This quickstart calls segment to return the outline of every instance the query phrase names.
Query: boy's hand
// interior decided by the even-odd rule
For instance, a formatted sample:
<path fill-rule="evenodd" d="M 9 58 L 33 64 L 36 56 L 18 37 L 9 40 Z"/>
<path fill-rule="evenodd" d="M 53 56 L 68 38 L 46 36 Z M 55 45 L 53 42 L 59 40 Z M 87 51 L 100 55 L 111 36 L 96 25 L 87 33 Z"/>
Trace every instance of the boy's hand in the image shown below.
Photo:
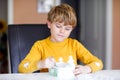
<path fill-rule="evenodd" d="M 84 74 L 89 73 L 91 72 L 91 68 L 89 66 L 77 65 L 75 68 L 74 73 L 76 76 L 80 74 Z"/>
<path fill-rule="evenodd" d="M 38 63 L 38 67 L 39 69 L 42 68 L 51 68 L 55 66 L 55 61 L 53 57 L 50 57 L 46 58 L 46 59 L 41 61 Z"/>

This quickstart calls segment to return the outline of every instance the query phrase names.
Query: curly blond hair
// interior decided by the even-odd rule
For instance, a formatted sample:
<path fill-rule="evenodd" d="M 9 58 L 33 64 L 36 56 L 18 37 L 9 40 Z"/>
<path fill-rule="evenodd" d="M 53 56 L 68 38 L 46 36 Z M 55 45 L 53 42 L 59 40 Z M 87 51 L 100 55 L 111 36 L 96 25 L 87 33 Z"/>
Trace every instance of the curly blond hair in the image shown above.
<path fill-rule="evenodd" d="M 70 5 L 63 3 L 61 5 L 55 6 L 52 8 L 48 14 L 48 16 L 47 20 L 51 22 L 51 23 L 56 22 L 60 22 L 60 23 L 64 22 L 64 25 L 70 25 L 74 28 L 75 27 L 77 22 L 76 15 L 75 11 L 74 10 Z"/>

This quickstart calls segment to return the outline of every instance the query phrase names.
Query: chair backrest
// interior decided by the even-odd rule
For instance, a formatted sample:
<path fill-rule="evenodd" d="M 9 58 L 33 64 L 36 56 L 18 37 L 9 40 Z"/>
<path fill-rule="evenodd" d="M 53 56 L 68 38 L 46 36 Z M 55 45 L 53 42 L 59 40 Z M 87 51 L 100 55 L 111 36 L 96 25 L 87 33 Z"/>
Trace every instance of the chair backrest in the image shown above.
<path fill-rule="evenodd" d="M 15 24 L 13 25 L 8 25 L 8 34 L 7 32 L 8 40 L 8 55 L 10 55 L 10 56 L 9 60 L 10 59 L 9 63 L 10 61 L 9 67 L 10 67 L 9 69 L 10 73 L 18 73 L 18 66 L 21 61 L 22 60 L 23 60 L 31 48 L 33 44 L 35 41 L 43 39 L 49 36 L 50 34 L 50 32 L 46 24 Z M 77 33 L 78 34 L 75 29 L 74 29 L 70 36 L 70 37 L 78 39 Z"/>

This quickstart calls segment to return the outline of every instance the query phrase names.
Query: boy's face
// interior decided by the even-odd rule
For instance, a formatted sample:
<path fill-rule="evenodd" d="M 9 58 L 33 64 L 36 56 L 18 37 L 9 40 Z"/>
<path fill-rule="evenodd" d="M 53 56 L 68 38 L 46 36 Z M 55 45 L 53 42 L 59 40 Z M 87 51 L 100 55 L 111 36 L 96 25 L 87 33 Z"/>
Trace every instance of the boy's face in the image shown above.
<path fill-rule="evenodd" d="M 48 28 L 50 29 L 51 33 L 51 40 L 54 42 L 59 42 L 63 41 L 67 38 L 68 38 L 70 34 L 73 29 L 71 25 L 64 25 L 64 23 L 57 23 L 59 22 L 52 23 L 48 22 Z"/>

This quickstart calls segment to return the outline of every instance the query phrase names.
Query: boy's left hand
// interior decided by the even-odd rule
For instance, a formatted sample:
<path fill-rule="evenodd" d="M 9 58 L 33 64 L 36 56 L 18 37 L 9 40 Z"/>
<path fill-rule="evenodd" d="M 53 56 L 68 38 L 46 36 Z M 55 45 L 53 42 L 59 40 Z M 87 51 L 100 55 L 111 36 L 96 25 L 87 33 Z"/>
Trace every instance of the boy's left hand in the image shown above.
<path fill-rule="evenodd" d="M 75 67 L 74 74 L 77 75 L 82 74 L 86 74 L 91 72 L 91 68 L 88 66 L 78 65 Z"/>

